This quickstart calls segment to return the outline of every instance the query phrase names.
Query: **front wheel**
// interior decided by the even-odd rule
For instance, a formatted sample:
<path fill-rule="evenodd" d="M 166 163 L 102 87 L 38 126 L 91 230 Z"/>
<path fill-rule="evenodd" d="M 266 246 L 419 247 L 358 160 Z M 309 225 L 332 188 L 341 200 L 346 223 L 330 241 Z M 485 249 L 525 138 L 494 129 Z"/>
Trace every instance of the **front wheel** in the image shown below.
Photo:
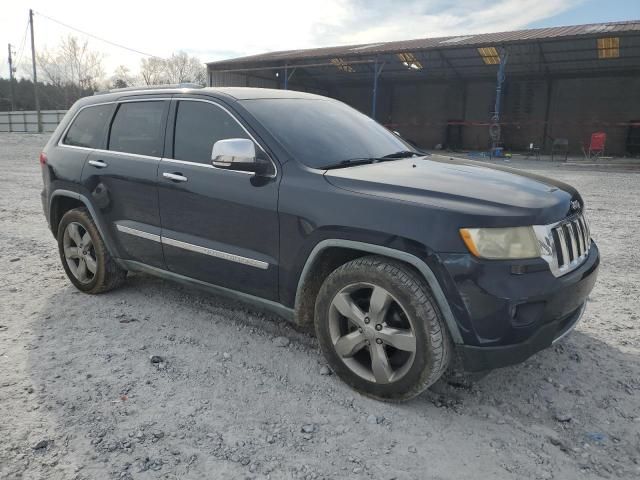
<path fill-rule="evenodd" d="M 436 382 L 448 367 L 451 356 L 452 345 L 441 314 L 424 280 L 409 266 L 383 257 L 371 256 L 356 259 L 338 268 L 327 277 L 318 295 L 315 312 L 315 327 L 321 348 L 330 365 L 342 380 L 363 393 L 384 400 L 407 400 L 417 395 Z"/>

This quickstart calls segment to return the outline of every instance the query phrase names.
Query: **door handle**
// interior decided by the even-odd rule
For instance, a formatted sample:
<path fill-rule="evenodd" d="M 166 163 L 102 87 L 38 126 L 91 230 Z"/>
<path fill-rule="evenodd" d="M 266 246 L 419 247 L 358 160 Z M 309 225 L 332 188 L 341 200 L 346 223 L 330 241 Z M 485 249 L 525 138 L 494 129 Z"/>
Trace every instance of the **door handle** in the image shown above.
<path fill-rule="evenodd" d="M 108 166 L 109 165 L 105 162 L 101 160 L 89 160 L 89 164 L 97 168 L 104 168 Z"/>
<path fill-rule="evenodd" d="M 185 182 L 189 179 L 186 177 L 179 173 L 175 173 L 163 172 L 163 177 L 176 182 Z"/>

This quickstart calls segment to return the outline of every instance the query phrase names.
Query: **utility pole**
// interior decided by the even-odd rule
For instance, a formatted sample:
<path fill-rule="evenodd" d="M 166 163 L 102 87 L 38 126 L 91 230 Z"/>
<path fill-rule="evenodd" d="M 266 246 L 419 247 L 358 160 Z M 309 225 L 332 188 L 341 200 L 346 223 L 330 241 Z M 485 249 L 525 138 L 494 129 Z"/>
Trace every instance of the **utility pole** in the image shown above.
<path fill-rule="evenodd" d="M 29 11 L 29 18 L 31 37 L 32 64 L 33 70 L 34 95 L 35 99 L 35 104 L 37 115 L 38 132 L 42 134 L 42 122 L 41 118 L 40 105 L 38 93 L 37 80 L 36 60 L 35 49 L 34 32 L 33 15 L 33 11 L 31 8 Z"/>
<path fill-rule="evenodd" d="M 11 112 L 15 110 L 15 102 L 14 79 L 14 71 L 12 55 L 12 50 L 10 42 L 8 45 L 8 61 L 9 65 L 10 83 L 11 108 Z"/>

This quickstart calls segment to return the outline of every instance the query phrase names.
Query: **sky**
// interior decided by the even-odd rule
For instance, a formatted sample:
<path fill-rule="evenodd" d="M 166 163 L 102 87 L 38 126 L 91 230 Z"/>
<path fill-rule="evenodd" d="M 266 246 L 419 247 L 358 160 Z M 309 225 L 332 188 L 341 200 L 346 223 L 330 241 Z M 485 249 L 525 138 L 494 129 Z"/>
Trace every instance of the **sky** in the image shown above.
<path fill-rule="evenodd" d="M 118 65 L 126 65 L 134 74 L 145 55 L 116 47 L 74 31 L 48 18 L 147 54 L 166 57 L 181 49 L 205 62 L 271 51 L 297 49 L 346 44 L 379 42 L 405 39 L 515 30 L 520 29 L 626 20 L 640 20 L 640 0 L 295 0 L 219 0 L 178 2 L 115 0 L 107 2 L 60 0 L 5 0 L 0 11 L 0 41 L 3 51 L 0 76 L 8 77 L 7 44 L 11 43 L 23 67 L 19 73 L 26 73 L 30 60 L 29 36 L 26 29 L 29 7 L 35 11 L 35 41 L 37 50 L 54 49 L 62 37 L 71 34 L 87 39 L 91 48 L 104 52 L 108 77 Z"/>

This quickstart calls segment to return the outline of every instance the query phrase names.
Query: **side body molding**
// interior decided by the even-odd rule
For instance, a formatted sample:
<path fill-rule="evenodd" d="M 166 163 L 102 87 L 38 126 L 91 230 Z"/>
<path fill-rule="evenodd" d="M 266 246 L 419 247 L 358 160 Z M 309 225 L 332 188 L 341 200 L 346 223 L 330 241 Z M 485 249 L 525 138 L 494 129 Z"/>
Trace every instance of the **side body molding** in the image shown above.
<path fill-rule="evenodd" d="M 406 252 L 378 245 L 349 240 L 335 239 L 327 239 L 318 243 L 314 248 L 307 259 L 298 282 L 296 294 L 296 298 L 301 294 L 302 288 L 316 257 L 322 251 L 327 248 L 334 247 L 340 247 L 363 251 L 374 254 L 382 255 L 409 263 L 417 269 L 422 275 L 431 289 L 439 308 L 443 315 L 454 344 L 463 344 L 463 341 L 449 304 L 439 283 L 435 275 L 429 266 L 423 261 L 417 257 Z"/>

